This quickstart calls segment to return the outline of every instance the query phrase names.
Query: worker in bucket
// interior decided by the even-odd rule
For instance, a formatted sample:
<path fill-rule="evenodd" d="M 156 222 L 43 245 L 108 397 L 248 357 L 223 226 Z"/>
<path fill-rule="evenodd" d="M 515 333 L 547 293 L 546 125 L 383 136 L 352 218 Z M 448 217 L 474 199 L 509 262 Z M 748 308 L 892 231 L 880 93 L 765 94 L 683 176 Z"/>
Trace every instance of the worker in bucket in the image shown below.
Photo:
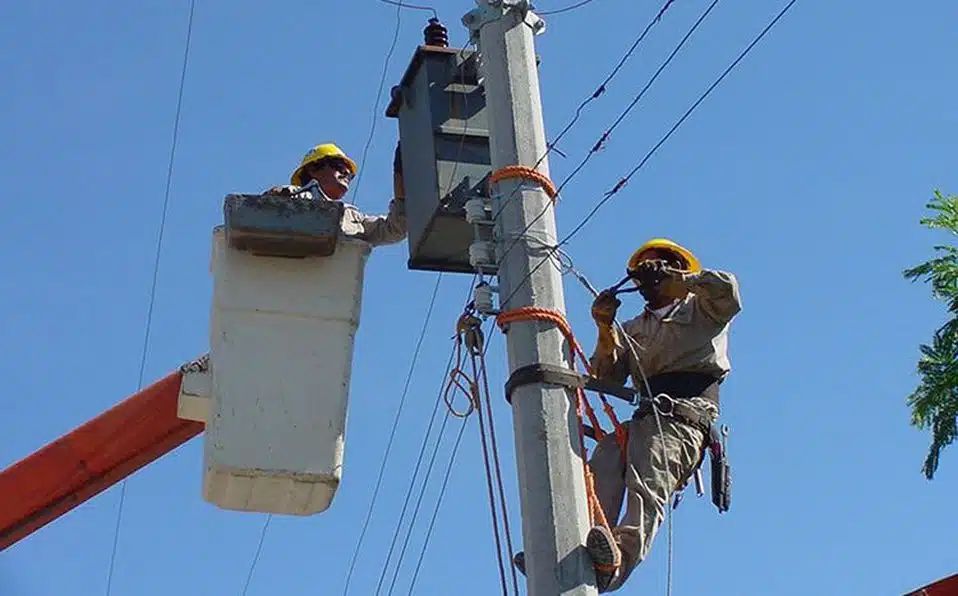
<path fill-rule="evenodd" d="M 348 191 L 351 182 L 358 172 L 358 165 L 335 144 L 325 143 L 316 146 L 309 150 L 291 176 L 291 185 L 277 186 L 267 190 L 266 194 L 337 201 L 341 201 Z M 396 243 L 406 238 L 406 221 L 400 152 L 397 144 L 393 165 L 394 183 L 394 197 L 390 202 L 387 215 L 365 215 L 356 206 L 343 201 L 345 209 L 341 225 L 343 235 L 365 241 L 375 246 Z"/>
<path fill-rule="evenodd" d="M 590 309 L 598 328 L 598 342 L 591 360 L 595 377 L 621 386 L 630 375 L 643 396 L 628 426 L 627 453 L 623 456 L 613 433 L 600 440 L 590 461 L 597 495 L 610 527 L 596 526 L 589 531 L 586 545 L 595 565 L 599 591 L 611 591 L 620 588 L 636 566 L 647 556 L 674 492 L 681 489 L 698 467 L 719 407 L 719 385 L 731 370 L 727 350 L 730 320 L 742 309 L 738 284 L 734 274 L 703 268 L 691 251 L 667 239 L 652 239 L 634 252 L 628 262 L 628 272 L 646 302 L 643 312 L 621 325 L 628 337 L 622 337 L 614 322 L 620 302 L 615 291 L 601 291 Z M 626 504 L 623 518 L 618 519 L 624 496 Z M 658 409 L 660 429 L 653 408 Z"/>

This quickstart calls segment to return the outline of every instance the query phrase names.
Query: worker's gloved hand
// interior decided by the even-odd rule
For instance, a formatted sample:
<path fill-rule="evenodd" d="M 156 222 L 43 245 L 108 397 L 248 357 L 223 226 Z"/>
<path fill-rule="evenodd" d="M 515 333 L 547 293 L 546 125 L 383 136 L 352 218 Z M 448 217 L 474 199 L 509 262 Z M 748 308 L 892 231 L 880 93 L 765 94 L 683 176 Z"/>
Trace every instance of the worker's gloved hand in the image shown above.
<path fill-rule="evenodd" d="M 397 142 L 394 154 L 393 165 L 393 172 L 401 174 L 403 170 L 402 166 L 401 149 L 400 143 L 398 140 Z"/>
<path fill-rule="evenodd" d="M 393 162 L 393 174 L 394 198 L 401 201 L 405 200 L 405 193 L 402 166 L 400 143 L 397 141 Z"/>
<path fill-rule="evenodd" d="M 591 313 L 593 318 L 597 323 L 602 325 L 611 326 L 615 318 L 618 309 L 622 302 L 611 291 L 603 291 L 598 294 L 593 303 L 591 309 Z"/>
<path fill-rule="evenodd" d="M 671 276 L 673 271 L 664 260 L 644 260 L 638 264 L 636 268 L 630 271 L 630 275 L 638 282 L 639 287 L 651 288 L 657 285 L 663 280 Z"/>
<path fill-rule="evenodd" d="M 275 186 L 262 193 L 266 195 L 285 196 L 292 196 L 292 188 L 289 186 Z"/>

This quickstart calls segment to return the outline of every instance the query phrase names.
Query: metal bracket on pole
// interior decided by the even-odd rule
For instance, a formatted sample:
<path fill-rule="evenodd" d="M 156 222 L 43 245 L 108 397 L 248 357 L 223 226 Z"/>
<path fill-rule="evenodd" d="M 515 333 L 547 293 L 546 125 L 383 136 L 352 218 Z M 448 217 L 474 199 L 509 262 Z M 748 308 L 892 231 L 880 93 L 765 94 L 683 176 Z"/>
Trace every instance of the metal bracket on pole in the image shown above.
<path fill-rule="evenodd" d="M 483 26 L 500 19 L 508 12 L 514 10 L 521 12 L 524 24 L 531 28 L 534 34 L 538 35 L 544 32 L 546 28 L 546 22 L 531 10 L 531 3 L 527 0 L 477 0 L 477 7 L 463 16 L 462 22 L 470 31 L 470 41 L 477 44 L 479 40 L 479 33 Z"/>

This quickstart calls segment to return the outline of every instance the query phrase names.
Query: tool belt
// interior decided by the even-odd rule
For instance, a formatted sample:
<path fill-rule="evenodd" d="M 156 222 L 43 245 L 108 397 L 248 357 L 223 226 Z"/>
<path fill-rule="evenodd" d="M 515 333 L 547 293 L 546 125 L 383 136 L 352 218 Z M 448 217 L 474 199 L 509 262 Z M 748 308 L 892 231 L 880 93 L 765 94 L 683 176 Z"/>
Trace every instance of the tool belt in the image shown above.
<path fill-rule="evenodd" d="M 702 431 L 704 435 L 708 438 L 713 419 L 709 413 L 688 403 L 685 399 L 680 398 L 676 399 L 669 395 L 667 400 L 658 400 L 642 398 L 633 414 L 633 419 L 637 420 L 653 413 L 653 409 L 657 407 L 661 415 L 674 418 L 684 423 L 697 428 Z"/>
<path fill-rule="evenodd" d="M 674 399 L 700 397 L 719 405 L 719 386 L 722 381 L 709 373 L 685 372 L 669 372 L 648 377 L 648 382 L 651 395 L 645 395 L 644 382 L 636 384 L 644 396 L 650 398 L 664 393 Z"/>

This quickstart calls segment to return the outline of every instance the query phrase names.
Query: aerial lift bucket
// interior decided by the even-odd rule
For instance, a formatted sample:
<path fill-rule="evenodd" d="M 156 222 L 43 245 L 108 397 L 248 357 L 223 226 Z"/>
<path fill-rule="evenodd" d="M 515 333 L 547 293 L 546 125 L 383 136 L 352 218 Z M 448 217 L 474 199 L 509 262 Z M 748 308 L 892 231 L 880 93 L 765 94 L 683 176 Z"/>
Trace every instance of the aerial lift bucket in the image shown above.
<path fill-rule="evenodd" d="M 343 205 L 334 202 L 232 194 L 226 201 L 226 225 L 214 229 L 211 271 L 214 280 L 209 357 L 185 368 L 179 403 L 180 416 L 206 421 L 203 492 L 204 499 L 225 509 L 304 515 L 328 509 L 341 478 L 345 425 L 354 338 L 359 320 L 365 262 L 370 251 L 369 243 L 338 237 Z"/>

